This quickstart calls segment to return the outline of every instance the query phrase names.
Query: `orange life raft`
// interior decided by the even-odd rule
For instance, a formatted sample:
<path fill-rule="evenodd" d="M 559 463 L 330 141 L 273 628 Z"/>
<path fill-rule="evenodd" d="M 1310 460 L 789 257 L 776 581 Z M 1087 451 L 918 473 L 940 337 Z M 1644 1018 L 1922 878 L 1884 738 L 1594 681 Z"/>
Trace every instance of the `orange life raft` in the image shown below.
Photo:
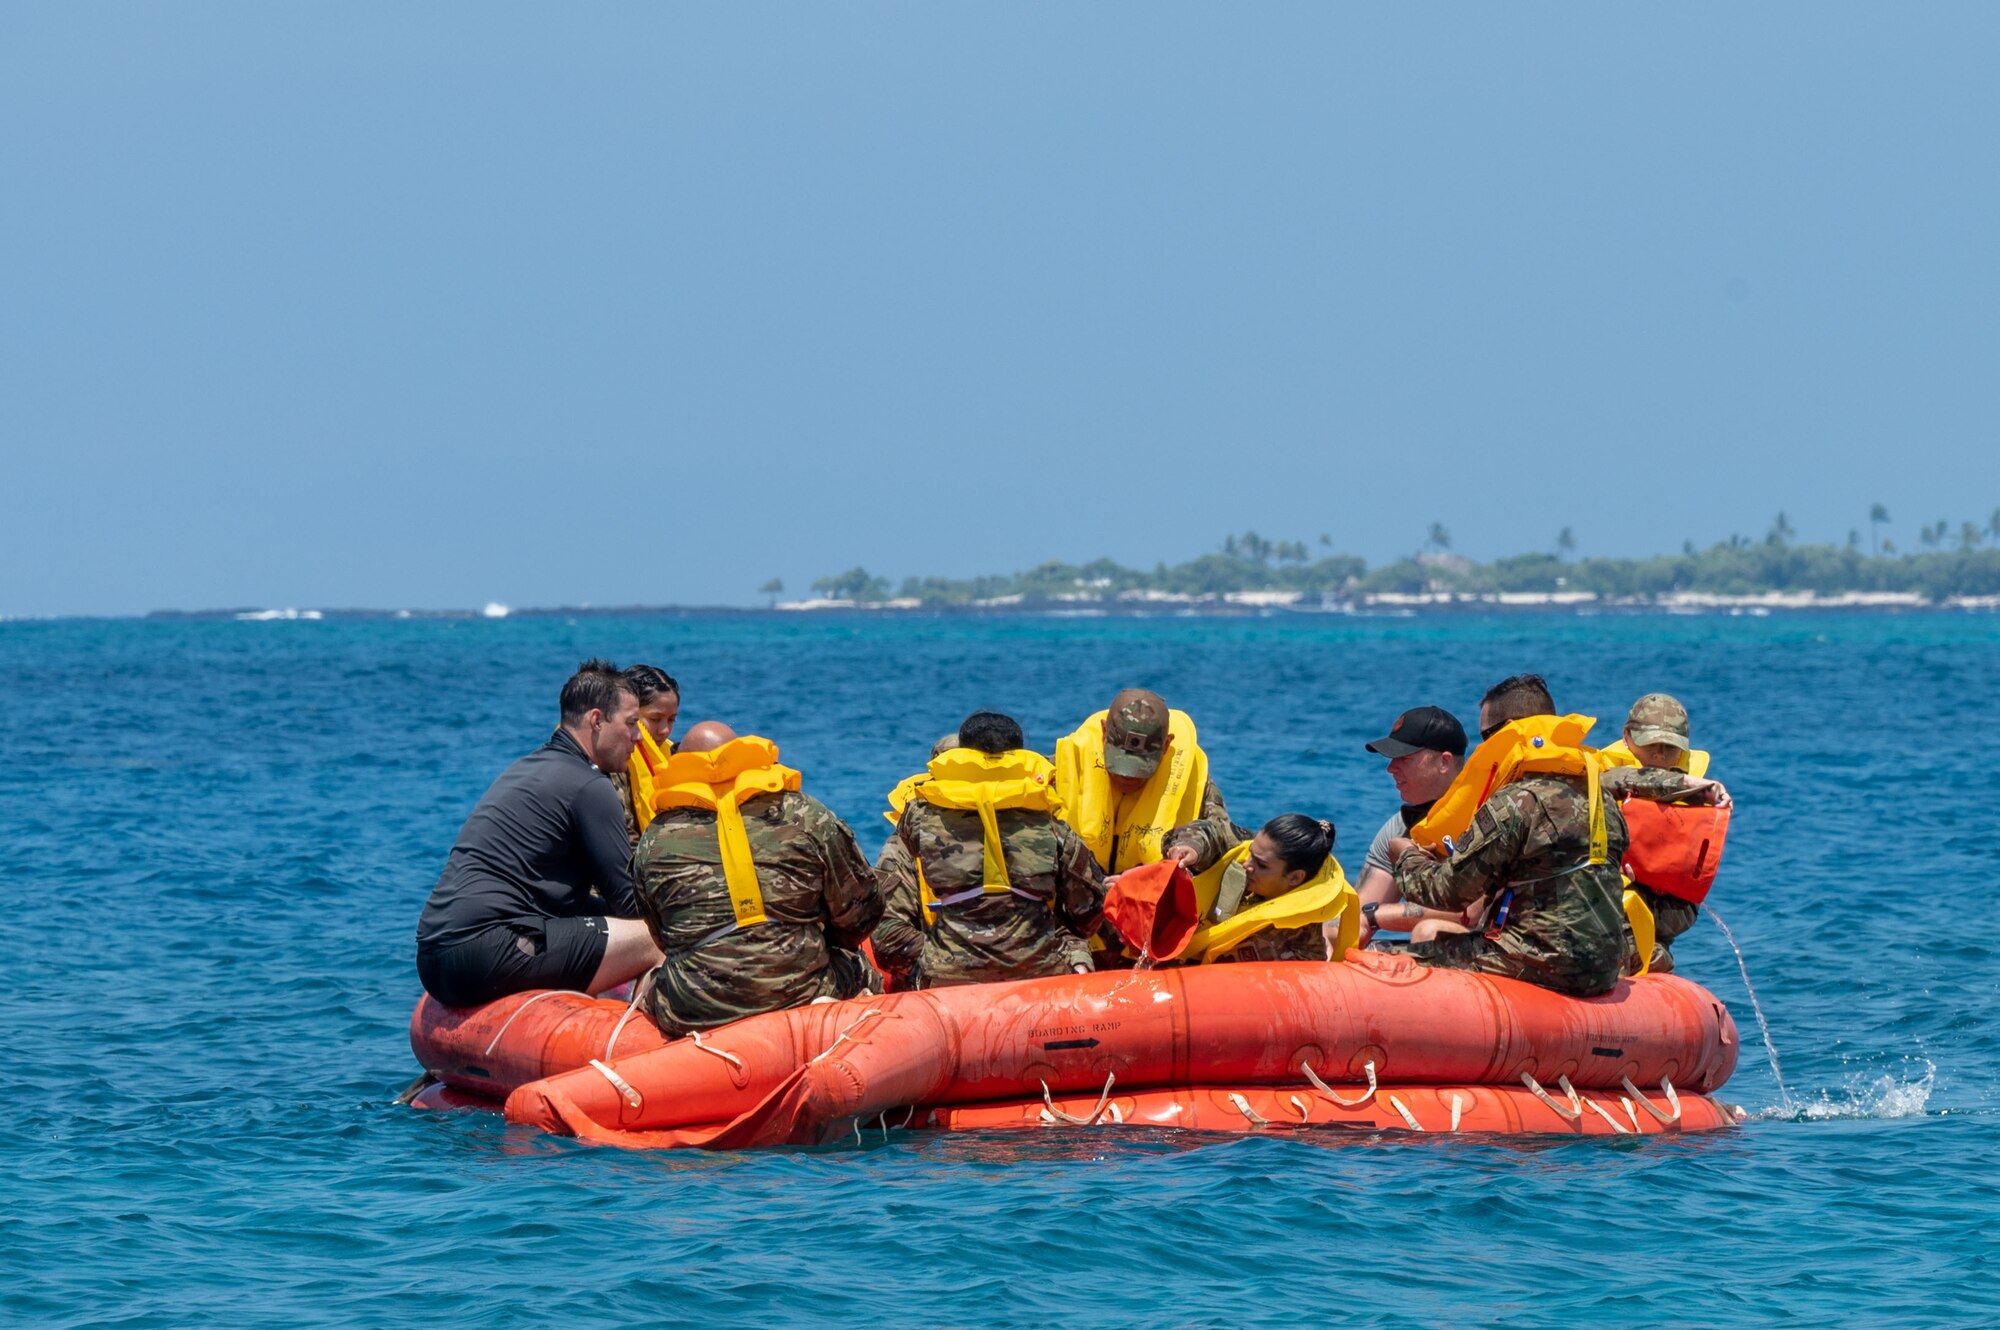
<path fill-rule="evenodd" d="M 449 1103 L 466 1094 L 504 1101 L 507 1120 L 596 1141 L 633 1146 L 730 1148 L 834 1141 L 864 1124 L 948 1129 L 1129 1124 L 1244 1131 L 1283 1127 L 1603 1134 L 1703 1130 L 1734 1123 L 1734 1111 L 1708 1098 L 1735 1069 L 1737 1029 L 1720 1001 L 1678 975 L 1644 975 L 1599 998 L 1576 1000 L 1512 980 L 1420 967 L 1407 958 L 1351 951 L 1347 963 L 1272 962 L 1079 975 L 901 993 L 768 1013 L 672 1044 L 623 1004 L 558 993 L 522 994 L 467 1013 L 422 1000 L 412 1018 L 412 1048 L 446 1088 L 417 1102 Z"/>

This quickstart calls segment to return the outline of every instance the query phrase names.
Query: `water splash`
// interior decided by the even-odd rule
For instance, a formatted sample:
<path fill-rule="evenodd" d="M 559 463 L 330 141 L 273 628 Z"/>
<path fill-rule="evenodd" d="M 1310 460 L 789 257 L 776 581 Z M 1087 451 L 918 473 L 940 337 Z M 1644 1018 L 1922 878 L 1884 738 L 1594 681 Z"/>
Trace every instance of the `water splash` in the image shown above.
<path fill-rule="evenodd" d="M 1751 1115 L 1755 1120 L 1822 1121 L 1866 1119 L 1893 1119 L 1924 1116 L 1936 1079 L 1935 1063 L 1922 1059 L 1923 1073 L 1914 1079 L 1901 1079 L 1887 1073 L 1868 1078 L 1864 1073 L 1852 1077 L 1839 1095 L 1822 1091 L 1816 1101 L 1774 1107 Z"/>
<path fill-rule="evenodd" d="M 1797 1113 L 1797 1106 L 1784 1081 L 1780 1060 L 1766 1019 L 1749 976 L 1743 954 L 1727 924 L 1712 907 L 1705 911 L 1723 933 L 1735 956 L 1769 1059 L 1772 1072 L 1778 1086 L 1784 1111 L 1788 1117 Z"/>

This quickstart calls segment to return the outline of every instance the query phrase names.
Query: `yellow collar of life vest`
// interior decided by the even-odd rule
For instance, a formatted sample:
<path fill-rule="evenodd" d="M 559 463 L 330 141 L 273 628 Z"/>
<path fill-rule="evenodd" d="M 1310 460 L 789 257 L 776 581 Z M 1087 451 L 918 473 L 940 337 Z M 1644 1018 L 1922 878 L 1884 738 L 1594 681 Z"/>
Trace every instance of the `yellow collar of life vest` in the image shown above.
<path fill-rule="evenodd" d="M 1114 873 L 1160 860 L 1164 835 L 1174 827 L 1198 819 L 1208 779 L 1208 759 L 1198 744 L 1194 724 L 1183 711 L 1169 710 L 1168 746 L 1158 768 L 1139 791 L 1125 796 L 1114 790 L 1104 766 L 1104 725 L 1109 711 L 1098 711 L 1056 745 L 1055 786 L 1064 807 L 1063 815 L 1107 872 Z"/>
<path fill-rule="evenodd" d="M 1556 774 L 1585 777 L 1588 787 L 1590 864 L 1602 864 L 1608 857 L 1608 835 L 1600 783 L 1601 772 L 1611 765 L 1600 752 L 1583 744 L 1596 719 L 1573 713 L 1564 717 L 1540 716 L 1513 721 L 1501 727 L 1468 756 L 1451 786 L 1410 833 L 1413 840 L 1431 849 L 1453 850 L 1468 832 L 1479 808 L 1495 790 L 1529 774 Z"/>
<path fill-rule="evenodd" d="M 800 772 L 778 764 L 778 747 L 768 739 L 746 735 L 705 753 L 677 753 L 668 758 L 654 795 L 656 811 L 686 807 L 712 810 L 716 813 L 719 848 L 732 910 L 739 928 L 765 922 L 764 902 L 740 809 L 742 803 L 757 796 L 802 788 Z"/>
<path fill-rule="evenodd" d="M 667 766 L 669 755 L 661 749 L 642 720 L 638 726 L 639 739 L 628 759 L 627 770 L 632 805 L 638 827 L 643 832 L 656 814 L 655 802 L 659 781 Z"/>
<path fill-rule="evenodd" d="M 1703 750 L 1683 750 L 1674 768 L 1696 779 L 1704 778 L 1710 762 L 1710 754 Z M 1622 738 L 1600 750 L 1608 766 L 1625 767 L 1637 767 L 1642 765 Z"/>
<path fill-rule="evenodd" d="M 948 750 L 932 759 L 925 778 L 913 787 L 912 797 L 934 807 L 977 812 L 982 826 L 983 854 L 981 895 L 1005 892 L 1011 888 L 995 811 L 999 809 L 1033 810 L 1059 815 L 1063 808 L 1054 785 L 1054 765 L 1039 754 L 1024 749 L 996 755 L 964 747 Z"/>
<path fill-rule="evenodd" d="M 902 811 L 911 799 L 916 788 L 930 778 L 928 772 L 920 772 L 905 778 L 894 787 L 887 797 L 888 807 L 884 815 L 892 826 L 899 824 Z"/>
<path fill-rule="evenodd" d="M 1234 913 L 1227 919 L 1201 927 L 1183 954 L 1205 964 L 1227 956 L 1255 933 L 1272 928 L 1294 928 L 1340 920 L 1333 955 L 1339 961 L 1359 941 L 1360 901 L 1336 860 L 1330 853 L 1318 873 L 1302 885 Z M 1247 862 L 1252 843 L 1246 840 L 1231 849 L 1196 879 L 1197 900 L 1204 916 L 1219 894 L 1222 875 L 1232 866 Z"/>

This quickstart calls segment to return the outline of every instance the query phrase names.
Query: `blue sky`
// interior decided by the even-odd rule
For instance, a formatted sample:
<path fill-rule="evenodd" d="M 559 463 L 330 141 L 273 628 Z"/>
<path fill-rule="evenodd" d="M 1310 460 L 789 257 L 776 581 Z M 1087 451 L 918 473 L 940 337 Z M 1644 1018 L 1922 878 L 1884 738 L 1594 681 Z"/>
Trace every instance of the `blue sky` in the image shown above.
<path fill-rule="evenodd" d="M 1842 539 L 1881 500 L 1906 545 L 1921 522 L 1985 517 L 2000 505 L 1994 404 L 2000 353 L 2000 6 L 670 5 L 99 5 L 14 3 L 0 13 L 0 614 L 121 613 L 164 607 L 747 603 L 773 574 L 793 588 L 859 562 L 882 574 L 1003 572 L 1047 559 L 1180 560 L 1248 527 L 1386 560 L 1416 548 L 1434 519 L 1475 557 L 1549 546 L 1567 524 L 1585 552 L 1640 554 L 1766 530 L 1782 508 L 1805 538 Z"/>

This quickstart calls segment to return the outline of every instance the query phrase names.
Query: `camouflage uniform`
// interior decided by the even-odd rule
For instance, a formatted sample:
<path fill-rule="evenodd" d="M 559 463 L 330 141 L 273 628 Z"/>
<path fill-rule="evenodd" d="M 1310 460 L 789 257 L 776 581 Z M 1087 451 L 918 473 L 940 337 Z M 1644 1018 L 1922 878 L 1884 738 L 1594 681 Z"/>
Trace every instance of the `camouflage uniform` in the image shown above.
<path fill-rule="evenodd" d="M 1251 935 L 1220 961 L 1287 960 L 1326 961 L 1328 949 L 1323 925 L 1317 923 L 1296 928 L 1265 928 Z M 1207 817 L 1171 830 L 1163 841 L 1163 850 L 1183 846 L 1195 849 L 1196 859 L 1187 866 L 1194 875 L 1208 871 L 1227 852 L 1255 835 L 1253 830 L 1233 824 L 1226 816 L 1218 818 Z M 1239 898 L 1238 911 L 1260 903 L 1258 899 L 1244 894 Z M 1242 872 L 1241 864 L 1228 872 Z M 1224 893 L 1228 892 L 1226 871 Z"/>
<path fill-rule="evenodd" d="M 1629 742 L 1642 745 L 1667 743 L 1685 752 L 1691 747 L 1689 717 L 1683 704 L 1669 694 L 1655 693 L 1643 696 L 1630 708 L 1624 729 Z M 1674 966 L 1669 944 L 1692 927 L 1700 911 L 1696 904 L 1657 891 L 1636 881 L 1631 887 L 1654 912 L 1656 944 L 1649 969 L 1658 973 L 1672 973 Z M 1692 778 L 1678 771 L 1653 770 L 1645 780 L 1638 780 L 1627 768 L 1607 775 L 1619 778 L 1606 789 L 1616 788 L 1618 798 L 1628 795 L 1671 802 Z"/>
<path fill-rule="evenodd" d="M 1500 787 L 1479 808 L 1467 835 L 1448 859 L 1438 859 L 1418 845 L 1402 855 L 1393 876 L 1403 898 L 1434 909 L 1462 909 L 1482 897 L 1512 893 L 1504 926 L 1493 937 L 1481 932 L 1446 934 L 1408 948 L 1424 964 L 1510 976 L 1578 997 L 1606 993 L 1619 979 L 1631 944 L 1622 906 L 1622 880 L 1619 869 L 1627 841 L 1625 822 L 1609 796 L 1603 801 L 1608 838 L 1606 863 L 1589 865 L 1589 799 L 1582 777 L 1532 775 Z"/>
<path fill-rule="evenodd" d="M 629 772 L 623 768 L 607 774 L 615 789 L 624 812 L 629 842 L 636 848 L 641 832 L 633 802 Z"/>
<path fill-rule="evenodd" d="M 898 990 L 914 987 L 911 971 L 925 941 L 920 884 L 913 855 L 899 837 L 892 833 L 875 863 L 876 884 L 884 904 L 884 912 L 871 937 L 871 945 L 877 964 L 894 980 Z"/>
<path fill-rule="evenodd" d="M 874 938 L 877 957 L 886 968 L 909 975 L 914 987 L 938 987 L 1068 973 L 1092 965 L 1086 939 L 1102 919 L 1105 894 L 1102 874 L 1080 837 L 1050 813 L 1021 809 L 998 809 L 995 815 L 1012 890 L 937 908 L 934 922 L 924 927 L 916 869 L 918 860 L 935 897 L 945 897 L 981 886 L 984 874 L 983 832 L 978 812 L 940 808 L 912 798 L 882 859 L 901 880 L 890 891 L 894 920 L 886 915 Z"/>
<path fill-rule="evenodd" d="M 671 1037 L 720 1025 L 746 1016 L 869 991 L 875 975 L 855 949 L 879 920 L 883 906 L 870 868 L 847 825 L 810 795 L 790 791 L 750 798 L 740 807 L 764 902 L 767 922 L 736 930 L 723 870 L 714 811 L 692 808 L 671 808 L 653 818 L 633 857 L 633 878 L 641 912 L 665 958 L 646 980 L 644 1004 L 657 1025 Z"/>

